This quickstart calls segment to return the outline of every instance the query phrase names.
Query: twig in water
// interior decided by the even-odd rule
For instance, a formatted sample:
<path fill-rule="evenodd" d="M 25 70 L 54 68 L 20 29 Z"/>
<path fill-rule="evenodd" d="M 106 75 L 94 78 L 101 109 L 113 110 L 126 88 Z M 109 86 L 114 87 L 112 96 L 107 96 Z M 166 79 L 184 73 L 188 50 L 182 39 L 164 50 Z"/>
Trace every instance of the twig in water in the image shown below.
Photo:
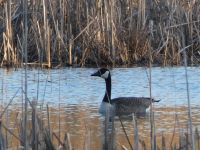
<path fill-rule="evenodd" d="M 120 146 L 122 147 L 122 150 L 128 150 L 124 145 Z"/>
<path fill-rule="evenodd" d="M 119 115 L 119 118 L 122 128 L 124 132 L 129 145 L 132 150 L 133 150 L 133 148 L 128 136 L 123 124 L 121 119 Z"/>
<path fill-rule="evenodd" d="M 133 118 L 134 130 L 134 145 L 133 149 L 136 150 L 138 149 L 138 145 L 139 139 L 138 134 L 137 121 L 135 115 L 136 114 L 133 114 Z"/>
<path fill-rule="evenodd" d="M 1 122 L 1 126 L 12 135 L 23 144 L 24 144 L 23 140 L 19 137 L 16 135 L 9 129 Z"/>
<path fill-rule="evenodd" d="M 191 149 L 194 150 L 195 150 L 194 138 L 193 134 L 192 125 L 192 118 L 191 107 L 190 102 L 189 87 L 188 75 L 187 68 L 187 57 L 185 49 L 183 52 L 184 56 L 184 60 L 185 72 L 186 86 L 187 90 L 187 94 L 188 108 L 188 119 L 190 132 L 191 142 Z"/>
<path fill-rule="evenodd" d="M 14 99 L 21 88 L 19 88 L 14 95 L 10 100 L 10 101 L 4 109 L 0 116 L 0 120 L 2 118 L 4 114 L 7 109 L 11 104 L 13 100 Z"/>

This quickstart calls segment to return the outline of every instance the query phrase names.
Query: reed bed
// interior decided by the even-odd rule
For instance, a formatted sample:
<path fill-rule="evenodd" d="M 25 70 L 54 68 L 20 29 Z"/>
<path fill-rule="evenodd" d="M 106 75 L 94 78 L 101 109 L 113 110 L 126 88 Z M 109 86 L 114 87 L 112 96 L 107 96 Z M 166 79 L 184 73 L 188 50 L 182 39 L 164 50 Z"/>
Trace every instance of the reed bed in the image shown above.
<path fill-rule="evenodd" d="M 38 66 L 44 66 L 48 67 L 72 65 L 77 66 L 96 66 L 96 64 L 113 66 L 126 65 L 146 65 L 149 60 L 148 50 L 151 50 L 152 56 L 152 63 L 155 65 L 182 65 L 183 57 L 180 50 L 187 49 L 188 57 L 188 64 L 195 65 L 199 64 L 200 28 L 200 2 L 197 0 L 190 1 L 178 0 L 163 0 L 157 1 L 145 0 L 147 1 L 137 0 L 133 1 L 129 0 L 120 1 L 102 0 L 93 1 L 89 0 L 84 1 L 80 0 L 60 0 L 59 2 L 47 0 L 29 0 L 27 12 L 27 29 L 28 35 L 27 44 L 28 64 Z M 0 4 L 0 26 L 1 24 L 0 33 L 1 49 L 0 60 L 1 66 L 22 66 L 25 61 L 25 53 L 23 49 L 23 28 L 24 30 L 23 15 L 24 11 L 22 1 L 12 0 L 3 0 Z"/>

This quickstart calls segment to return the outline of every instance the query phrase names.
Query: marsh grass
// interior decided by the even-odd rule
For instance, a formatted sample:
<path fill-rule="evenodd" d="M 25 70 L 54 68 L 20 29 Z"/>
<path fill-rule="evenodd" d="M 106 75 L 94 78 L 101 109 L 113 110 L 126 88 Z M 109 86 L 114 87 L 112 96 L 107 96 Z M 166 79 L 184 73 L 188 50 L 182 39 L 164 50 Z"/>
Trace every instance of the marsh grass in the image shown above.
<path fill-rule="evenodd" d="M 88 0 L 84 1 L 79 0 L 71 1 L 62 0 L 58 2 L 46 0 L 32 0 L 28 2 L 27 13 L 28 11 L 27 26 L 28 31 L 27 44 L 28 64 L 31 65 L 47 67 L 71 65 L 80 66 L 87 66 L 91 65 L 95 66 L 97 61 L 99 65 L 141 65 L 145 66 L 149 63 L 148 50 L 151 49 L 152 53 L 152 60 L 154 65 L 182 65 L 183 57 L 179 50 L 189 46 L 188 64 L 195 65 L 199 64 L 199 55 L 200 27 L 199 12 L 200 6 L 199 1 L 195 0 L 187 2 L 180 0 L 168 0 L 154 1 L 148 0 L 144 1 L 140 0 L 132 1 L 128 0 L 122 1 L 114 1 L 104 0 L 92 1 Z M 25 61 L 25 54 L 23 50 L 23 30 L 24 26 L 23 19 L 23 1 L 9 0 L 7 1 L 1 1 L 0 22 L 1 26 L 0 30 L 1 52 L 0 58 L 1 66 L 21 66 Z"/>

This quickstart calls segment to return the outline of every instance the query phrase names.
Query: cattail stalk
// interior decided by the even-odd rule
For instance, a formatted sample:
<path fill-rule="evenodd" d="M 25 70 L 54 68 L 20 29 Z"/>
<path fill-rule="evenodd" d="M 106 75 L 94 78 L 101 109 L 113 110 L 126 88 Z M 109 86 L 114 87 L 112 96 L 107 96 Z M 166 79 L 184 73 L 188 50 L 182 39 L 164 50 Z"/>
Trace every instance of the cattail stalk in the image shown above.
<path fill-rule="evenodd" d="M 24 119 L 24 135 L 23 133 L 24 149 L 27 150 L 28 150 L 28 146 L 27 133 L 27 128 L 28 130 L 27 123 L 27 117 L 28 113 L 27 115 L 28 109 L 28 91 L 27 74 L 27 66 L 28 58 L 27 45 L 28 29 L 27 13 L 28 9 L 28 3 L 27 1 L 29 0 L 23 0 L 23 7 L 24 11 L 23 16 L 23 22 L 24 26 L 23 35 L 24 38 L 23 43 L 23 50 L 25 58 L 25 84 L 24 82 L 25 86 L 25 103 L 24 110 L 25 108 Z"/>

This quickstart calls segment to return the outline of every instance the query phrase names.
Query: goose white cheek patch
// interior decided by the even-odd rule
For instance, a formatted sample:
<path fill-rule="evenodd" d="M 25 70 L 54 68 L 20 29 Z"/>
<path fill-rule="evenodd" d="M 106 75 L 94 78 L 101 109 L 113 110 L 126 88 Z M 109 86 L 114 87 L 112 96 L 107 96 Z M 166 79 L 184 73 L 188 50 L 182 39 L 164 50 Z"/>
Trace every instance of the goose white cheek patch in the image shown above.
<path fill-rule="evenodd" d="M 109 71 L 106 71 L 105 73 L 101 75 L 102 78 L 107 79 L 109 75 Z"/>

